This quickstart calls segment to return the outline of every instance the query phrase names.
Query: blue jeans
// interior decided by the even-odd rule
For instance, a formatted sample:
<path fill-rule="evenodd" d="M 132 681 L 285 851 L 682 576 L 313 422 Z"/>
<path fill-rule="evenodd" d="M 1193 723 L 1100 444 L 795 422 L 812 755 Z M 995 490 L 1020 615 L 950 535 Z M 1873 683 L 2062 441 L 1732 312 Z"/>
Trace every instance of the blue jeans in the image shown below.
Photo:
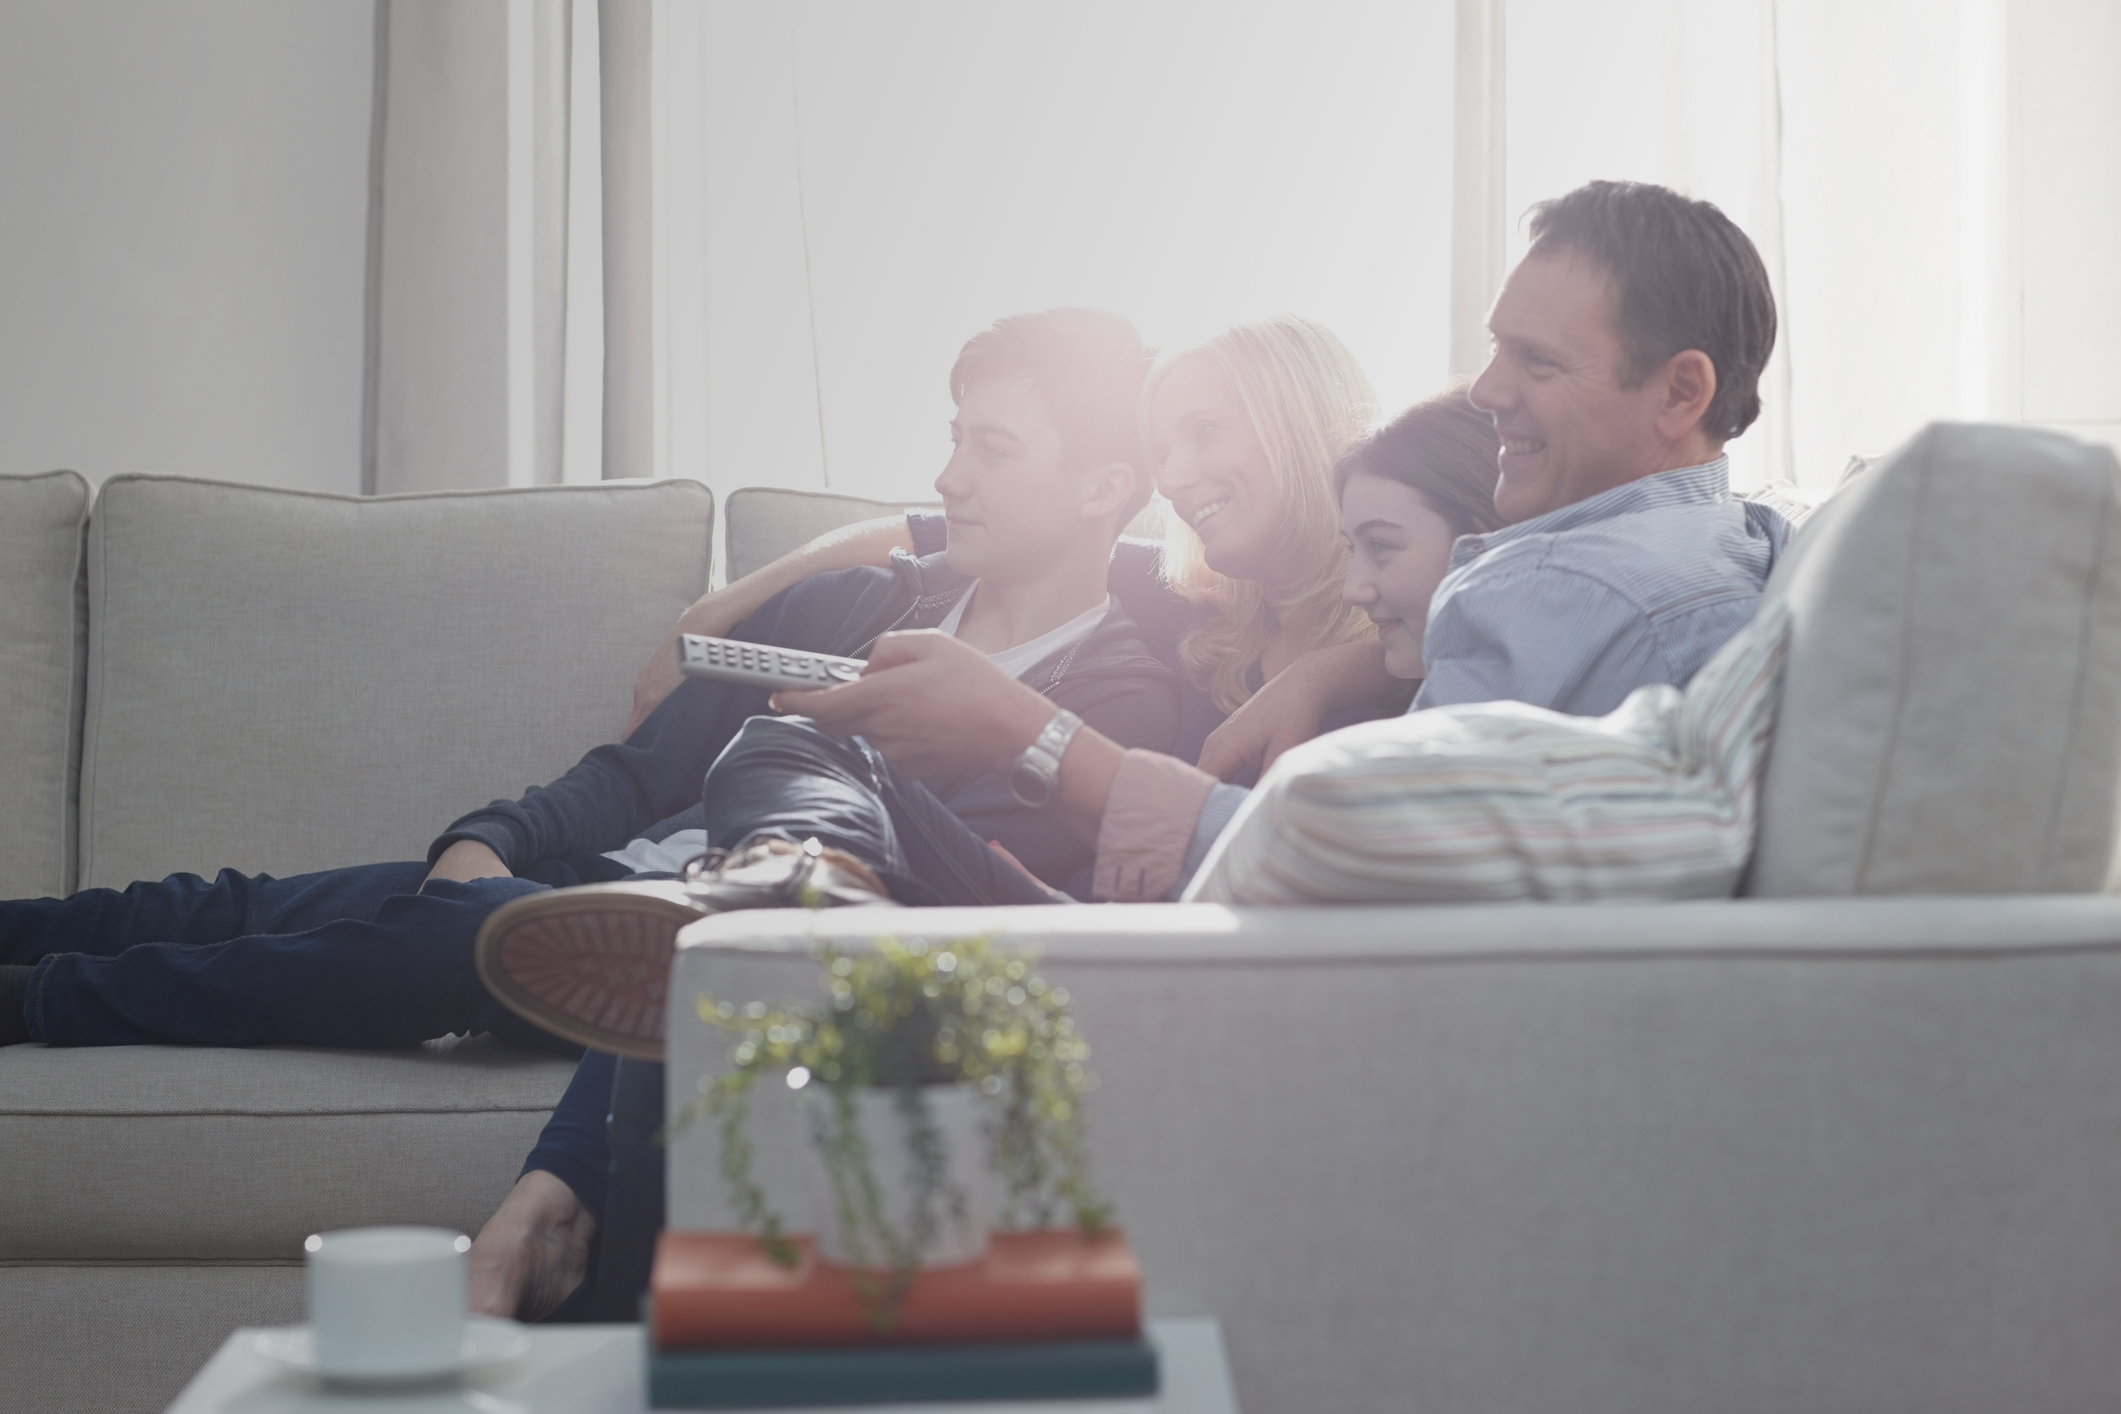
<path fill-rule="evenodd" d="M 279 1044 L 361 1047 L 407 1046 L 447 1034 L 490 1032 L 537 1049 L 560 1049 L 554 1039 L 505 1010 L 478 983 L 472 947 L 485 916 L 511 897 L 577 881 L 566 866 L 549 866 L 536 878 L 492 878 L 463 883 L 439 881 L 420 893 L 427 865 L 408 862 L 362 866 L 279 879 L 224 870 L 212 881 L 183 874 L 118 890 L 92 888 L 67 898 L 0 902 L 0 964 L 34 964 L 24 1013 L 32 1038 L 54 1045 L 186 1044 L 236 1047 Z"/>

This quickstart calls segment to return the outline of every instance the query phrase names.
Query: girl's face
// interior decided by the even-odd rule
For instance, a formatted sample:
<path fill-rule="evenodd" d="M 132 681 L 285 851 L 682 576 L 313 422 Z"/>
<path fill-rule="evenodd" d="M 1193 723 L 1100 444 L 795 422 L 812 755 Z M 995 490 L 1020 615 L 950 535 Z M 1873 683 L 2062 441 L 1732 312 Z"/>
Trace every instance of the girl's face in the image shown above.
<path fill-rule="evenodd" d="M 1416 680 L 1424 675 L 1423 651 L 1425 626 L 1431 599 L 1448 569 L 1454 536 L 1451 526 L 1413 488 L 1387 477 L 1359 471 L 1348 479 L 1341 500 L 1341 534 L 1353 551 L 1344 587 L 1344 600 L 1363 609 L 1377 627 L 1386 655 L 1387 670 L 1396 677 Z"/>
<path fill-rule="evenodd" d="M 1174 364 L 1161 379 L 1148 411 L 1150 454 L 1158 489 L 1203 542 L 1206 564 L 1221 575 L 1252 581 L 1275 579 L 1282 499 L 1263 447 L 1230 381 L 1205 357 L 1187 357 Z"/>

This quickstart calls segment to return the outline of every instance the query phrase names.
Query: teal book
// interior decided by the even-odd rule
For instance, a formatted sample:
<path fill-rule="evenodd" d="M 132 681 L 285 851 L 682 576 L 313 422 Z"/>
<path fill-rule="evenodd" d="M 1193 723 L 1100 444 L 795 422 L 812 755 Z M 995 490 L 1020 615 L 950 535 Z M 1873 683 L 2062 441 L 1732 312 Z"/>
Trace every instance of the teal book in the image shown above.
<path fill-rule="evenodd" d="M 647 1362 L 649 1405 L 658 1409 L 716 1409 L 928 1402 L 1147 1397 L 1159 1392 L 1158 1352 L 1145 1338 L 1129 1340 L 982 1345 L 878 1347 L 827 1349 L 650 1351 Z"/>

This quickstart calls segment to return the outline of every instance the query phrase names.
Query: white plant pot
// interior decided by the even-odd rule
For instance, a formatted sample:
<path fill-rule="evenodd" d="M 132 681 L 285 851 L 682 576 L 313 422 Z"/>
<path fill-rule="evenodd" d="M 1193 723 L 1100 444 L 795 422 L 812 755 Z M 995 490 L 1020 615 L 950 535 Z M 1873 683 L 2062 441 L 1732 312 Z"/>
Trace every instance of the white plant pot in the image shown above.
<path fill-rule="evenodd" d="M 940 1143 L 941 1200 L 934 1204 L 935 1230 L 916 1256 L 923 1268 L 961 1265 L 981 1259 L 987 1249 L 993 1209 L 985 1141 L 981 1131 L 981 1096 L 971 1085 L 932 1085 L 914 1091 Z M 917 1222 L 918 1160 L 899 1090 L 859 1086 L 849 1092 L 853 1123 L 866 1148 L 879 1207 L 901 1241 L 912 1241 Z M 840 1128 L 839 1095 L 815 1081 L 798 1093 L 807 1136 L 817 1254 L 821 1260 L 838 1265 L 887 1266 L 890 1262 L 873 1232 L 863 1232 L 864 1241 L 849 1240 L 825 1156 Z"/>

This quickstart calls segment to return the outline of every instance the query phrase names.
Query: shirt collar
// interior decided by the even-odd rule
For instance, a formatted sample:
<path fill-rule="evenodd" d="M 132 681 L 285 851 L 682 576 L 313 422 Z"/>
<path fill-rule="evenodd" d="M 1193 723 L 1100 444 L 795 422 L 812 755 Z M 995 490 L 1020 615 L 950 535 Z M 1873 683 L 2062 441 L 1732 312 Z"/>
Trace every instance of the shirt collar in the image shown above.
<path fill-rule="evenodd" d="M 1728 456 L 1719 456 L 1708 463 L 1652 474 L 1610 489 L 1583 500 L 1488 533 L 1462 536 L 1454 544 L 1450 563 L 1453 570 L 1496 547 L 1530 535 L 1549 534 L 1663 506 L 1693 504 L 1715 504 L 1730 500 Z"/>

